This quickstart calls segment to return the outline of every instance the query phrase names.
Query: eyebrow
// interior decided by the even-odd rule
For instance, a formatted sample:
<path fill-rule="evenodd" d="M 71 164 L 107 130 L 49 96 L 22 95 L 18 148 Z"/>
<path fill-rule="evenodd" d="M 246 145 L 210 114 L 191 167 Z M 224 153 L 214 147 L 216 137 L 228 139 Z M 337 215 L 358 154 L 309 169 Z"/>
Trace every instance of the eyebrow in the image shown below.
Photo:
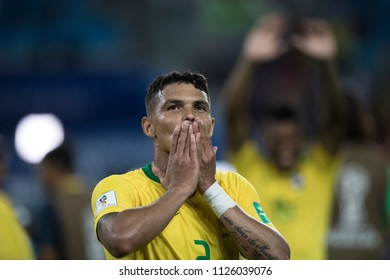
<path fill-rule="evenodd" d="M 183 104 L 184 102 L 182 100 L 174 99 L 167 99 L 165 102 L 165 104 Z M 208 105 L 210 104 L 206 101 L 204 100 L 195 100 L 193 103 L 193 104 L 198 105 Z"/>
<path fill-rule="evenodd" d="M 181 100 L 171 99 L 173 100 L 166 100 L 163 106 L 168 106 L 172 104 L 177 105 L 182 105 L 185 103 Z M 193 102 L 192 102 L 194 106 L 202 105 L 208 107 L 206 108 L 210 109 L 210 106 L 208 102 L 204 100 L 197 100 Z"/>

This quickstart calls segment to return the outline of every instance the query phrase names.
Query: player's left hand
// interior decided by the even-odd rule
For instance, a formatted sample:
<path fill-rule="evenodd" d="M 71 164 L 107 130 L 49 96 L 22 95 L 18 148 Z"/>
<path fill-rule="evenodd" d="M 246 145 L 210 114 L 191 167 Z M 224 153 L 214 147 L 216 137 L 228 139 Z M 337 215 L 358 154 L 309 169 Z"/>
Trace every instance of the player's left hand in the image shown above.
<path fill-rule="evenodd" d="M 336 56 L 337 50 L 336 42 L 335 37 L 329 25 L 325 20 L 317 19 L 307 19 L 303 21 L 302 26 L 303 30 L 302 35 L 295 34 L 291 36 L 291 44 L 299 50 L 309 56 L 315 59 L 324 60 L 331 60 Z"/>
<path fill-rule="evenodd" d="M 194 133 L 196 137 L 197 148 L 198 154 L 198 159 L 200 168 L 200 172 L 197 190 L 202 194 L 216 181 L 215 177 L 216 169 L 216 157 L 217 147 L 213 146 L 212 144 L 210 132 L 209 133 L 201 120 L 195 120 L 193 124 Z"/>

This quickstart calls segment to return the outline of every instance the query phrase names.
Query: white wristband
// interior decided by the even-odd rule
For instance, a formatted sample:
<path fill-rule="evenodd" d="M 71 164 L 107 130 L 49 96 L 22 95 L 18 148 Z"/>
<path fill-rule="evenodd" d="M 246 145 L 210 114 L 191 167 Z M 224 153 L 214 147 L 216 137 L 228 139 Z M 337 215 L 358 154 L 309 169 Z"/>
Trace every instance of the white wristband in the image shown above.
<path fill-rule="evenodd" d="M 217 182 L 214 182 L 203 194 L 203 196 L 213 209 L 218 218 L 220 218 L 224 212 L 225 212 L 229 209 L 234 207 L 237 205 L 233 199 L 227 194 Z"/>

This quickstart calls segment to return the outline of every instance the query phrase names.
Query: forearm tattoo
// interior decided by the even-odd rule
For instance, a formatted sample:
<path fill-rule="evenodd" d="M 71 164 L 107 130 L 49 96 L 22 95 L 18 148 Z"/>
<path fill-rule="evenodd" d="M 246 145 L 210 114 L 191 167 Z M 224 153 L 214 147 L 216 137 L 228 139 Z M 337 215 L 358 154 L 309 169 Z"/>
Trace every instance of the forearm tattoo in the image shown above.
<path fill-rule="evenodd" d="M 226 216 L 222 216 L 223 220 L 230 225 L 229 229 L 230 235 L 234 238 L 241 248 L 243 252 L 244 251 L 252 255 L 253 259 L 265 259 L 272 260 L 276 258 L 269 252 L 271 248 L 267 245 L 258 244 L 258 239 L 250 239 L 250 231 L 246 230 L 241 226 L 235 225 L 233 221 Z"/>

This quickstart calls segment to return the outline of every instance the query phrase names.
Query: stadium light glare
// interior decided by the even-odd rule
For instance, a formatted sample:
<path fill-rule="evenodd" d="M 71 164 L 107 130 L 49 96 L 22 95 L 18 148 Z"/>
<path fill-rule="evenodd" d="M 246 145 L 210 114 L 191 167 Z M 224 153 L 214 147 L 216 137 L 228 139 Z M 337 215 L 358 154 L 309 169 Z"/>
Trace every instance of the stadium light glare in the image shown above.
<path fill-rule="evenodd" d="M 27 115 L 20 120 L 16 128 L 15 137 L 15 147 L 18 154 L 23 160 L 29 163 L 39 163 L 47 153 L 60 145 L 64 140 L 64 129 L 62 124 L 58 117 L 53 114 L 48 113 L 44 114 L 31 114 Z"/>

